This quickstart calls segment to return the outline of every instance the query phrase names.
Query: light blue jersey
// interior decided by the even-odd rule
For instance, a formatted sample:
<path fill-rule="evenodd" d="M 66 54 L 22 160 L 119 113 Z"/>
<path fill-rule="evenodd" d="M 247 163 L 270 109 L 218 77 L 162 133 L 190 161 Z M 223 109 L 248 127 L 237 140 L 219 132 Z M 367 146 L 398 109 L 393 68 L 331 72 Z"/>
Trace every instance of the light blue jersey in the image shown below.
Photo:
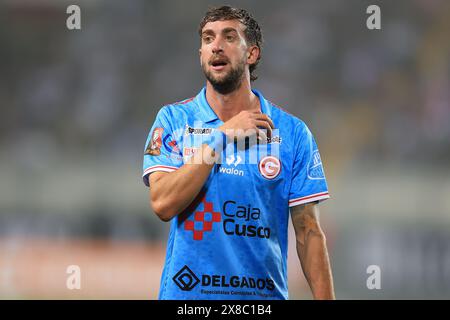
<path fill-rule="evenodd" d="M 190 207 L 172 219 L 159 295 L 160 299 L 288 299 L 287 274 L 287 249 L 289 214 L 289 207 L 330 198 L 320 156 L 314 137 L 304 122 L 282 110 L 264 98 L 260 92 L 252 90 L 260 99 L 261 111 L 272 119 L 276 129 L 266 145 L 266 152 L 255 151 L 260 145 L 246 145 L 243 149 L 235 145 L 231 153 L 225 149 L 221 163 L 215 164 L 202 190 Z M 213 130 L 223 124 L 209 105 L 203 88 L 196 97 L 163 107 L 159 112 L 146 142 L 143 166 L 143 181 L 148 186 L 148 175 L 157 171 L 172 172 L 181 167 L 187 159 L 199 150 L 198 138 L 212 134 Z"/>

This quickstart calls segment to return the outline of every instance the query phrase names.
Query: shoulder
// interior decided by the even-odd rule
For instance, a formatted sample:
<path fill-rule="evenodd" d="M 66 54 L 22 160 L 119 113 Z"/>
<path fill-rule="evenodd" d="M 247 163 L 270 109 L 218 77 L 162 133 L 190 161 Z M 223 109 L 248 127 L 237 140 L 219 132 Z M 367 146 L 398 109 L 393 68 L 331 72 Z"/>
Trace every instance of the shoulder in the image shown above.
<path fill-rule="evenodd" d="M 267 101 L 270 106 L 272 114 L 272 118 L 276 120 L 280 128 L 283 128 L 287 130 L 292 134 L 297 135 L 295 136 L 307 134 L 309 131 L 307 124 L 300 118 L 294 115 L 289 112 L 284 108 L 268 100 Z"/>
<path fill-rule="evenodd" d="M 175 116 L 175 117 L 183 114 L 187 114 L 191 113 L 196 112 L 196 104 L 194 101 L 195 97 L 191 97 L 180 101 L 164 105 L 160 110 L 160 113 L 165 116 Z"/>
<path fill-rule="evenodd" d="M 198 107 L 195 101 L 195 97 L 190 98 L 186 99 L 180 101 L 164 105 L 160 109 L 157 116 L 160 120 L 164 121 L 171 125 L 172 127 L 176 127 L 180 125 L 184 125 L 187 119 L 194 115 L 198 112 Z"/>

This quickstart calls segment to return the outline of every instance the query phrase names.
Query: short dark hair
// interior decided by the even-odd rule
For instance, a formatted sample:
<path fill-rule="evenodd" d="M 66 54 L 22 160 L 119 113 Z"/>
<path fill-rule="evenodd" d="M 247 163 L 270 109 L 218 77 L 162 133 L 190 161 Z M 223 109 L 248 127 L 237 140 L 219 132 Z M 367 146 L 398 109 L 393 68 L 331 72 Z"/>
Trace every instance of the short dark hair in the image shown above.
<path fill-rule="evenodd" d="M 247 42 L 251 45 L 255 45 L 259 48 L 260 52 L 259 56 L 255 63 L 249 66 L 250 76 L 250 80 L 253 81 L 258 78 L 255 72 L 256 69 L 261 57 L 262 46 L 262 42 L 263 42 L 261 29 L 259 25 L 252 15 L 244 9 L 236 8 L 229 6 L 222 6 L 218 7 L 213 7 L 209 8 L 202 20 L 200 24 L 198 32 L 201 38 L 203 27 L 209 22 L 229 20 L 238 20 L 246 27 L 244 33 Z"/>

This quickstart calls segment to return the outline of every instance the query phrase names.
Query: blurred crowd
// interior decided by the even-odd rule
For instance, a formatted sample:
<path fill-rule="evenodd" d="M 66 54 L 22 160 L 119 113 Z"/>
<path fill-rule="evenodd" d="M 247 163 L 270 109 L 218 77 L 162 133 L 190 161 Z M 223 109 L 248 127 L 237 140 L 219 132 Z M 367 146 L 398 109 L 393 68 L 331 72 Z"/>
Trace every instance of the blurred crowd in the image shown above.
<path fill-rule="evenodd" d="M 10 1 L 2 4 L 2 18 L 0 22 L 1 51 L 0 102 L 3 111 L 0 120 L 0 152 L 20 161 L 33 161 L 33 155 L 39 154 L 40 161 L 59 153 L 98 154 L 128 159 L 139 157 L 145 137 L 158 109 L 163 105 L 195 95 L 204 83 L 197 55 L 198 44 L 197 26 L 209 2 L 194 2 L 187 6 L 184 2 L 146 1 L 81 2 L 82 30 L 70 31 L 64 26 L 66 17 L 64 1 L 45 1 L 40 4 L 30 1 Z M 265 39 L 262 61 L 259 68 L 260 79 L 253 83 L 272 101 L 305 120 L 319 138 L 321 147 L 326 150 L 331 162 L 367 160 L 448 163 L 450 156 L 449 55 L 450 4 L 446 1 L 415 0 L 381 4 L 382 30 L 368 30 L 365 25 L 367 3 L 356 1 L 337 3 L 330 1 L 288 1 L 284 4 L 249 0 L 245 5 L 261 23 Z"/>
<path fill-rule="evenodd" d="M 64 0 L 5 0 L 0 3 L 0 243 L 0 296 L 53 294 L 39 291 L 46 286 L 38 284 L 32 289 L 14 283 L 13 273 L 21 264 L 25 275 L 34 260 L 47 263 L 47 280 L 53 277 L 55 265 L 28 250 L 21 261 L 19 253 L 29 247 L 17 244 L 28 236 L 48 239 L 40 248 L 44 253 L 53 240 L 96 238 L 103 240 L 143 240 L 155 245 L 154 252 L 142 253 L 142 275 L 149 261 L 155 261 L 153 278 L 135 294 L 145 293 L 151 282 L 154 298 L 168 229 L 151 214 L 147 201 L 147 188 L 142 184 L 141 173 L 144 144 L 157 112 L 164 105 L 194 96 L 205 84 L 198 57 L 199 39 L 197 32 L 198 25 L 208 6 L 223 4 L 218 1 L 146 0 L 124 1 L 76 1 L 81 9 L 81 30 L 68 30 L 66 8 L 73 2 Z M 339 290 L 347 295 L 368 294 L 364 287 L 351 288 L 354 274 L 362 271 L 374 256 L 380 257 L 387 269 L 396 253 L 407 252 L 409 258 L 434 253 L 439 257 L 449 257 L 445 223 L 436 223 L 442 229 L 424 228 L 417 234 L 415 226 L 398 224 L 390 228 L 394 219 L 411 222 L 411 217 L 433 213 L 438 220 L 449 214 L 450 203 L 445 199 L 450 163 L 450 2 L 445 0 L 351 1 L 288 1 L 248 0 L 238 4 L 250 11 L 261 25 L 265 41 L 254 87 L 262 91 L 265 97 L 305 121 L 316 137 L 335 201 L 326 216 L 331 252 L 338 252 L 335 262 Z M 75 244 L 54 248 L 63 266 L 71 257 L 66 248 L 80 251 L 101 270 L 105 270 L 101 254 L 86 245 Z M 381 9 L 381 30 L 368 30 L 366 7 L 377 3 Z M 403 297 L 411 280 L 423 274 L 413 270 L 408 277 L 395 276 L 398 285 L 391 291 L 392 297 Z M 366 238 L 371 211 L 387 219 L 371 238 Z M 407 247 L 411 236 L 419 245 L 429 238 L 439 244 L 434 252 L 426 246 Z M 421 211 L 421 203 L 430 198 L 439 203 L 428 212 Z M 434 280 L 450 279 L 450 263 Z M 427 172 L 409 179 L 406 173 L 396 169 L 404 167 L 413 172 Z M 113 292 L 106 285 L 103 292 L 88 291 L 93 298 Z M 402 237 L 389 253 L 382 250 L 391 247 L 387 239 Z M 378 169 L 379 180 L 361 180 Z M 308 292 L 306 284 L 297 284 L 293 292 Z M 127 249 L 121 249 L 110 254 L 118 260 Z M 426 270 L 427 262 L 418 258 L 417 266 Z M 390 266 L 399 273 L 401 260 Z M 124 273 L 110 278 L 126 279 L 128 270 Z M 22 286 L 30 291 L 13 293 Z M 436 295 L 450 291 L 432 289 Z M 370 169 L 362 173 L 356 169 L 362 166 Z M 379 230 L 384 230 L 388 236 L 379 237 Z M 363 284 L 365 274 L 358 273 Z M 69 294 L 61 288 L 58 294 Z M 407 199 L 396 202 L 392 198 Z M 300 275 L 300 267 L 293 268 Z"/>

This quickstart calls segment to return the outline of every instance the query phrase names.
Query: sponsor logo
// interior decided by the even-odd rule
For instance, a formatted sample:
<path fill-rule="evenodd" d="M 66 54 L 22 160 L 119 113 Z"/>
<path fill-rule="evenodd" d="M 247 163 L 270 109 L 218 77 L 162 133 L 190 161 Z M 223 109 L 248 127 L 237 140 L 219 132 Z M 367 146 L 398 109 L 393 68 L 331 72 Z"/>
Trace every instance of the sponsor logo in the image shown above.
<path fill-rule="evenodd" d="M 274 179 L 280 174 L 281 170 L 281 163 L 279 159 L 273 156 L 267 156 L 260 160 L 259 165 L 259 170 L 262 176 L 270 180 Z"/>
<path fill-rule="evenodd" d="M 200 281 L 199 279 L 187 265 L 185 265 L 172 279 L 179 288 L 184 291 L 191 291 Z"/>
<path fill-rule="evenodd" d="M 234 165 L 235 167 L 241 163 L 242 162 L 242 158 L 238 155 L 236 158 L 234 155 L 231 155 L 227 157 L 226 160 L 227 165 Z"/>
<path fill-rule="evenodd" d="M 191 157 L 195 154 L 199 152 L 199 148 L 195 147 L 184 147 L 183 150 L 183 155 L 184 161 L 188 161 L 190 157 Z"/>
<path fill-rule="evenodd" d="M 193 232 L 193 240 L 202 240 L 204 232 L 208 232 L 212 231 L 212 229 L 214 222 L 221 222 L 221 212 L 215 212 L 213 207 L 213 203 L 206 201 L 206 197 L 203 197 L 202 202 L 203 206 L 203 210 L 194 212 L 194 220 L 185 220 L 184 225 L 184 230 L 191 231 Z"/>
<path fill-rule="evenodd" d="M 152 134 L 152 136 L 146 149 L 144 154 L 146 154 L 154 156 L 159 156 L 161 153 L 162 140 L 162 136 L 164 129 L 162 128 L 155 128 Z"/>
<path fill-rule="evenodd" d="M 198 285 L 202 287 L 238 288 L 243 289 L 253 289 L 274 291 L 275 285 L 273 279 L 269 278 L 260 278 L 245 276 L 231 275 L 231 276 L 216 274 L 201 274 L 201 281 L 194 272 L 186 265 L 172 278 L 172 279 L 179 288 L 184 291 L 190 291 Z M 210 294 L 210 292 L 202 290 L 202 293 Z M 221 292 L 224 294 L 228 294 L 231 292 Z M 246 294 L 246 292 L 241 292 L 241 294 Z M 252 293 L 256 295 L 256 292 Z"/>
<path fill-rule="evenodd" d="M 187 125 L 185 131 L 185 135 L 208 135 L 212 133 L 213 128 L 197 128 L 191 127 Z"/>
<path fill-rule="evenodd" d="M 267 141 L 268 144 L 274 143 L 281 144 L 282 142 L 282 138 L 279 136 L 274 136 L 270 138 L 268 136 Z"/>
<path fill-rule="evenodd" d="M 224 275 L 202 275 L 201 286 L 206 287 L 216 287 L 229 288 L 227 287 L 236 288 L 243 288 L 258 289 L 262 290 L 266 289 L 271 291 L 275 288 L 273 279 L 268 278 L 264 279 L 260 278 L 256 278 L 244 276 L 230 276 L 228 277 Z"/>
<path fill-rule="evenodd" d="M 225 201 L 222 208 L 222 213 L 214 211 L 213 202 L 208 202 L 204 196 L 201 201 L 203 210 L 193 212 L 193 220 L 184 220 L 184 230 L 193 232 L 193 240 L 199 241 L 204 239 L 204 233 L 213 231 L 213 227 L 214 223 L 222 222 L 223 231 L 227 236 L 234 236 L 267 239 L 271 236 L 271 228 L 260 224 L 261 215 L 261 211 L 258 207 L 254 207 L 250 204 L 246 205 L 239 204 L 235 201 L 231 200 Z M 222 220 L 222 215 L 226 217 Z"/>
<path fill-rule="evenodd" d="M 180 150 L 177 144 L 176 140 L 173 140 L 168 143 L 168 144 L 172 151 L 172 152 L 176 153 L 180 153 Z"/>
<path fill-rule="evenodd" d="M 223 213 L 227 218 L 223 222 L 223 229 L 225 234 L 231 236 L 257 237 L 260 238 L 270 238 L 271 228 L 263 226 L 258 223 L 261 216 L 261 210 L 256 207 L 252 207 L 250 204 L 246 206 L 237 204 L 234 200 L 228 200 L 223 205 Z"/>
<path fill-rule="evenodd" d="M 244 172 L 245 171 L 236 169 L 237 166 L 242 162 L 242 158 L 238 155 L 236 158 L 233 154 L 227 157 L 226 158 L 226 164 L 229 166 L 233 166 L 236 168 L 229 167 L 219 166 L 219 172 L 222 173 L 230 175 L 244 176 Z"/>
<path fill-rule="evenodd" d="M 315 150 L 312 155 L 311 159 L 308 165 L 307 172 L 308 178 L 312 180 L 320 180 L 325 179 L 322 163 L 320 155 L 318 150 Z"/>
<path fill-rule="evenodd" d="M 220 167 L 219 168 L 219 172 L 222 173 L 230 175 L 244 176 L 244 172 L 243 170 L 239 170 L 235 168 L 227 168 L 222 166 Z"/>

